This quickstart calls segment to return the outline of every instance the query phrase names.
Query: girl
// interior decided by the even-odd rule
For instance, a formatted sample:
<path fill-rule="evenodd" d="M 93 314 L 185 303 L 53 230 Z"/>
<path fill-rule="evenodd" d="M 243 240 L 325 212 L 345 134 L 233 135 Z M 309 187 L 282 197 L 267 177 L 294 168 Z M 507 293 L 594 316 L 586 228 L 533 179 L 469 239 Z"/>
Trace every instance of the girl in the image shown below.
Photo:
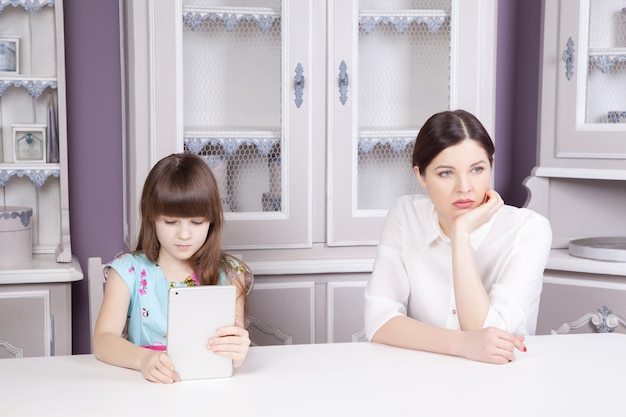
<path fill-rule="evenodd" d="M 458 110 L 439 113 L 430 117 L 417 135 L 413 153 L 413 167 L 416 178 L 429 195 L 413 195 L 400 197 L 388 213 L 382 233 L 373 272 L 365 292 L 365 324 L 367 337 L 373 341 L 407 348 L 460 356 L 475 360 L 500 364 L 514 360 L 515 350 L 526 351 L 523 335 L 534 334 L 544 271 L 550 250 L 552 233 L 548 220 L 531 210 L 504 205 L 498 193 L 489 188 L 495 146 L 482 124 L 468 112 Z"/>
<path fill-rule="evenodd" d="M 245 358 L 250 344 L 249 334 L 243 327 L 245 315 L 246 297 L 252 286 L 253 277 L 246 265 L 221 251 L 221 237 L 224 222 L 217 183 L 208 166 L 201 158 L 192 154 L 174 154 L 160 160 L 151 170 L 144 184 L 141 201 L 141 224 L 136 251 L 120 256 L 104 267 L 107 273 L 106 289 L 94 332 L 94 354 L 98 359 L 114 365 L 140 370 L 145 378 L 153 382 L 170 383 L 180 380 L 174 365 L 165 352 L 167 320 L 166 316 L 168 291 L 171 287 L 202 285 L 235 285 L 238 289 L 235 326 L 220 329 L 217 337 L 207 341 L 207 350 L 231 358 L 234 366 L 239 366 Z M 122 336 L 126 323 L 128 340 Z"/>

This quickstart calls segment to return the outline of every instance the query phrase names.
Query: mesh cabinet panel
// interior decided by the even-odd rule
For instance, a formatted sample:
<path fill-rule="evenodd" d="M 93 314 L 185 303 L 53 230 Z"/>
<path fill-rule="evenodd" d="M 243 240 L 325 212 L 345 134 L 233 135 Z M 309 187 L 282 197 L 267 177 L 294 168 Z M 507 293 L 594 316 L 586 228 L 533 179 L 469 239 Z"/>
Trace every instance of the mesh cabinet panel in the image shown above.
<path fill-rule="evenodd" d="M 252 1 L 194 1 L 185 3 L 183 10 L 183 85 L 185 151 L 195 153 L 205 158 L 218 180 L 225 212 L 240 212 L 281 211 L 282 188 L 281 171 L 281 121 L 282 110 L 281 67 L 282 57 L 280 9 L 280 0 Z"/>
<path fill-rule="evenodd" d="M 586 107 L 586 123 L 626 123 L 626 3 L 622 0 L 591 0 L 590 4 L 589 17 L 589 48 Z"/>
<path fill-rule="evenodd" d="M 376 1 L 368 0 L 359 2 L 359 84 L 358 109 L 359 122 L 358 173 L 358 209 L 363 210 L 387 209 L 398 196 L 423 192 L 412 170 L 412 147 L 417 132 L 426 119 L 434 113 L 449 109 L 450 95 L 450 56 L 451 50 L 450 1 L 432 0 L 396 1 Z"/>

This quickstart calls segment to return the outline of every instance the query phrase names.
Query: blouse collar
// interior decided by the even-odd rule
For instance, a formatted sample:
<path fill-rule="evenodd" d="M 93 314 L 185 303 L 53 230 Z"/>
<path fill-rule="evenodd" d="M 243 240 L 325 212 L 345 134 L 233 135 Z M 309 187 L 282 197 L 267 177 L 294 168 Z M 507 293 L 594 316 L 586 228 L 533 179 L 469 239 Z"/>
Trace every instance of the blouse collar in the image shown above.
<path fill-rule="evenodd" d="M 450 239 L 443 231 L 439 223 L 436 208 L 431 201 L 430 208 L 430 219 L 429 226 L 426 235 L 427 243 L 430 244 L 434 242 L 438 238 L 442 239 L 445 242 L 450 243 Z M 494 223 L 495 216 L 497 216 L 497 212 L 488 222 L 480 227 L 471 234 L 471 246 L 475 249 L 480 246 Z"/>

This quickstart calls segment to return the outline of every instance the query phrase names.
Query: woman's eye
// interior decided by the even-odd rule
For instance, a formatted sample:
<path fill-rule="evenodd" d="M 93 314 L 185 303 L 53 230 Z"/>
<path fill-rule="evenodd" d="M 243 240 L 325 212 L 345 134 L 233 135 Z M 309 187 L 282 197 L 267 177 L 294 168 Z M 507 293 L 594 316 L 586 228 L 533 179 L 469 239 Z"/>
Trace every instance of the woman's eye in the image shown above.
<path fill-rule="evenodd" d="M 447 171 L 443 171 L 439 172 L 438 176 L 439 175 L 441 177 L 448 177 L 452 175 L 452 172 L 448 170 Z"/>
<path fill-rule="evenodd" d="M 478 174 L 479 173 L 483 172 L 484 171 L 484 167 L 480 166 L 482 167 L 475 167 L 473 170 L 473 172 Z"/>
<path fill-rule="evenodd" d="M 193 221 L 191 222 L 195 225 L 203 225 L 205 223 L 204 220 L 195 220 L 197 221 Z"/>
<path fill-rule="evenodd" d="M 174 224 L 177 222 L 174 220 L 164 220 L 164 223 L 170 225 Z"/>

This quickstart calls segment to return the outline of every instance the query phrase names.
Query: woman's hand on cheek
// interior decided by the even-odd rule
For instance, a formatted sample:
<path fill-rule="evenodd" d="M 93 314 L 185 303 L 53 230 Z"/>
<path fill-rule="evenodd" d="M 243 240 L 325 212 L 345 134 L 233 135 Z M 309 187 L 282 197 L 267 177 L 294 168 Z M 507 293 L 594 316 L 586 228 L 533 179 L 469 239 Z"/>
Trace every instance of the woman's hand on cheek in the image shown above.
<path fill-rule="evenodd" d="M 500 195 L 495 190 L 489 189 L 485 192 L 483 202 L 478 206 L 460 214 L 454 219 L 455 229 L 459 231 L 463 230 L 467 233 L 470 233 L 489 221 L 494 215 L 504 204 L 504 202 Z"/>
<path fill-rule="evenodd" d="M 236 367 L 240 366 L 243 362 L 248 352 L 250 344 L 249 332 L 238 324 L 237 322 L 236 325 L 222 328 L 218 330 L 218 337 L 210 339 L 207 348 L 217 354 L 226 357 L 233 359 L 233 366 Z"/>

